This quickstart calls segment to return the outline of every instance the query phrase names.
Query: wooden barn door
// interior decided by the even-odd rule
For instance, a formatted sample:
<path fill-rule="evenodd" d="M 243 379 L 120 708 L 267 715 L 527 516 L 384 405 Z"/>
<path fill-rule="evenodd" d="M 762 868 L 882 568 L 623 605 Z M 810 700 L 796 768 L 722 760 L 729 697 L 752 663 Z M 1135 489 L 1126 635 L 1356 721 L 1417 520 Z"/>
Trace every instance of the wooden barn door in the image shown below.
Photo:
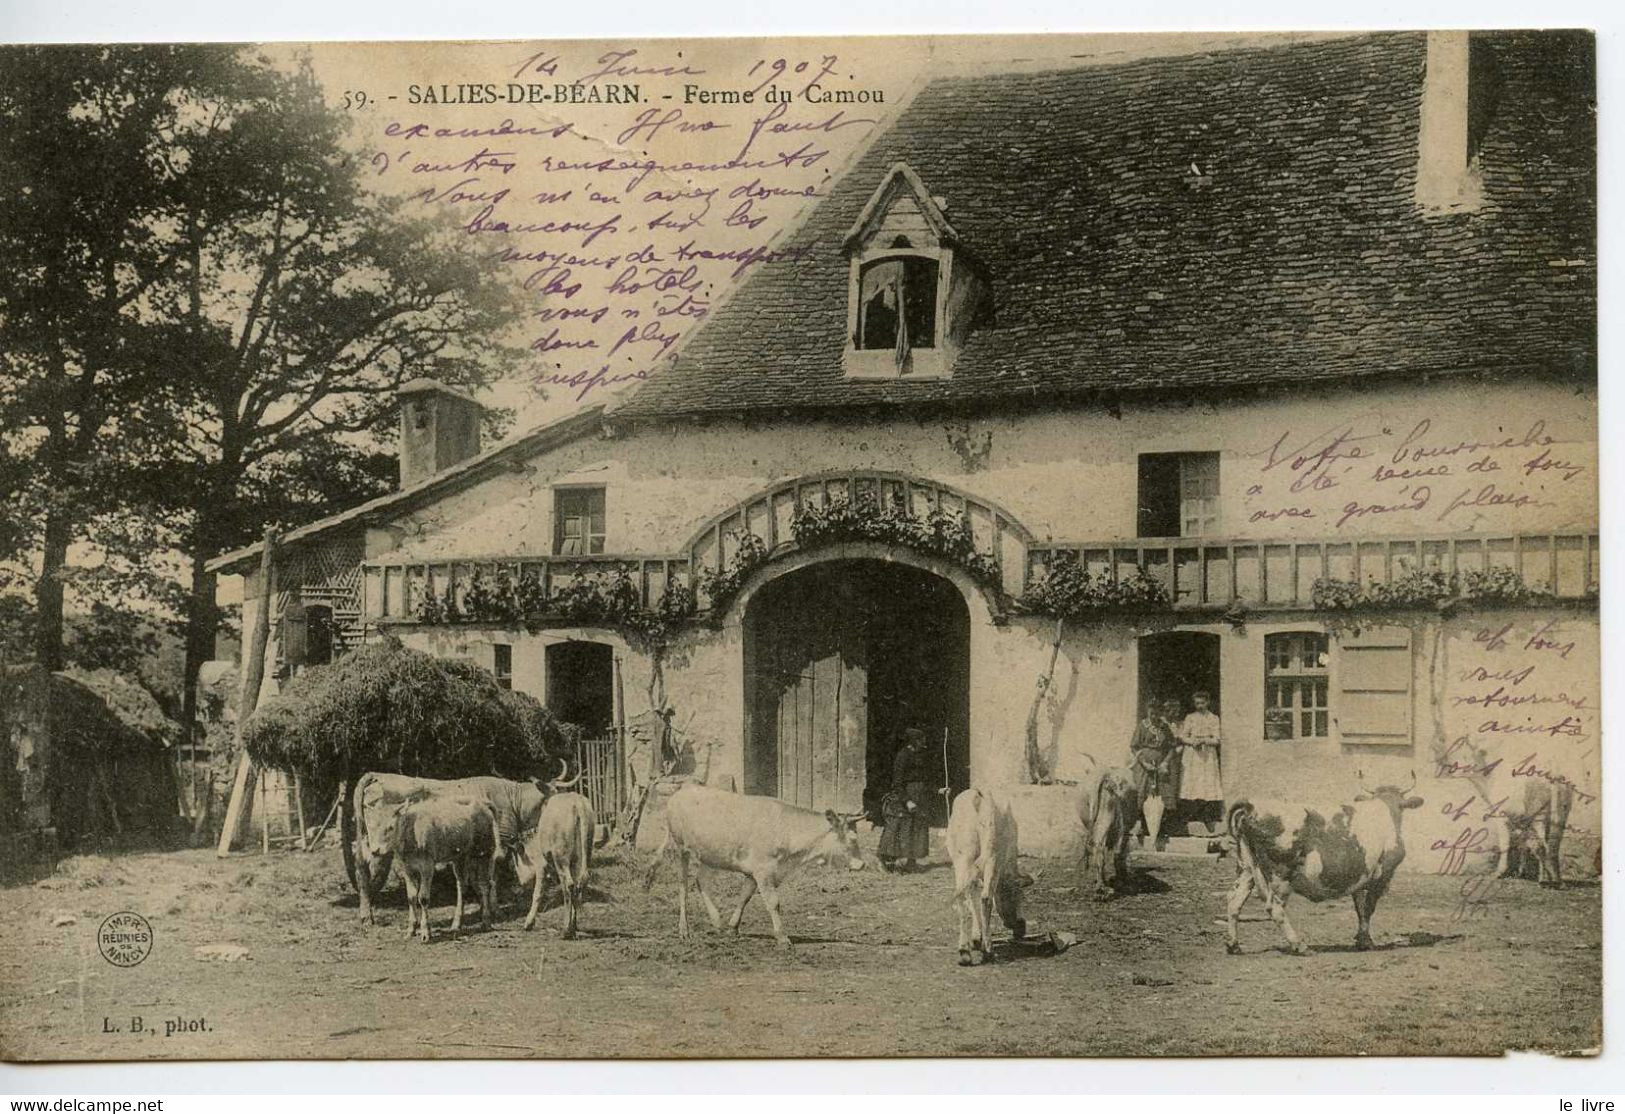
<path fill-rule="evenodd" d="M 862 810 L 867 761 L 867 668 L 865 640 L 860 613 L 839 598 L 841 581 L 818 576 L 774 610 L 770 629 L 758 648 L 757 685 L 763 699 L 759 729 L 771 725 L 776 762 L 776 797 L 804 808 L 852 813 Z M 758 738 L 758 747 L 770 741 Z"/>

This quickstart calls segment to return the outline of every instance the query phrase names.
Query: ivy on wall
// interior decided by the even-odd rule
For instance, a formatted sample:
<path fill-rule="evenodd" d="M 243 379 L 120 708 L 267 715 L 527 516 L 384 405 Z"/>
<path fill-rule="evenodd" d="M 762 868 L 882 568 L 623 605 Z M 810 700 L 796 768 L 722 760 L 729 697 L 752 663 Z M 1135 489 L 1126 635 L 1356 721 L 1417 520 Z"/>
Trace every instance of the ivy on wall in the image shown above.
<path fill-rule="evenodd" d="M 994 553 L 978 551 L 970 522 L 962 515 L 936 507 L 923 516 L 912 513 L 899 496 L 884 503 L 867 494 L 854 501 L 834 500 L 822 505 L 806 503 L 793 516 L 792 529 L 797 543 L 804 546 L 823 542 L 874 541 L 908 548 L 922 554 L 937 557 L 958 565 L 983 584 L 997 587 L 1002 581 L 1001 571 Z"/>
<path fill-rule="evenodd" d="M 1517 571 L 1509 567 L 1497 566 L 1487 570 L 1447 573 L 1441 569 L 1409 569 L 1385 583 L 1371 578 L 1364 586 L 1353 580 L 1326 578 L 1316 580 L 1311 589 L 1311 600 L 1316 609 L 1329 611 L 1374 611 L 1441 608 L 1461 601 L 1487 605 L 1520 606 L 1550 602 L 1554 597 L 1548 589 L 1529 585 Z"/>
<path fill-rule="evenodd" d="M 963 516 L 937 507 L 924 515 L 912 514 L 899 495 L 883 503 L 868 493 L 855 500 L 834 499 L 824 504 L 805 503 L 792 517 L 791 530 L 796 545 L 803 547 L 825 543 L 868 541 L 902 547 L 924 555 L 940 558 L 964 569 L 980 583 L 998 589 L 1003 577 L 994 554 L 977 550 L 971 523 Z M 735 553 L 723 566 L 706 574 L 704 583 L 713 611 L 726 610 L 750 574 L 773 558 L 765 541 L 754 533 L 745 531 L 732 533 Z"/>
<path fill-rule="evenodd" d="M 664 647 L 696 610 L 693 592 L 681 585 L 670 584 L 653 607 L 644 606 L 639 588 L 628 569 L 620 566 L 609 573 L 579 577 L 549 594 L 537 575 L 527 572 L 515 579 L 506 568 L 489 575 L 479 569 L 459 601 L 450 583 L 441 594 L 426 594 L 418 606 L 417 620 L 426 624 L 484 623 L 511 626 L 536 626 L 545 622 L 618 628 L 651 647 Z"/>
<path fill-rule="evenodd" d="M 1049 568 L 1014 604 L 1019 613 L 1048 616 L 1066 620 L 1089 620 L 1108 612 L 1138 612 L 1166 610 L 1172 606 L 1166 586 L 1140 566 L 1130 576 L 1113 579 L 1105 570 L 1094 576 L 1076 561 L 1060 561 Z"/>

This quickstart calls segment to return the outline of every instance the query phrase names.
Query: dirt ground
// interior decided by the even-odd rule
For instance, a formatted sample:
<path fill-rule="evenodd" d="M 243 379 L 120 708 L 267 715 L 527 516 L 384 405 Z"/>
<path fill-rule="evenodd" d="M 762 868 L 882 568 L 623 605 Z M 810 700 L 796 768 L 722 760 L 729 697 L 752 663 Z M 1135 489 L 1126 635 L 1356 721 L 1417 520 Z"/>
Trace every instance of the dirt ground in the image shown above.
<path fill-rule="evenodd" d="M 1072 931 L 1080 941 L 1061 955 L 1025 954 L 1003 945 L 1004 962 L 969 969 L 956 966 L 948 868 L 939 859 L 914 876 L 809 868 L 782 891 L 792 951 L 775 948 L 764 908 L 753 902 L 739 939 L 712 932 L 701 911 L 693 940 L 676 939 L 676 866 L 668 864 L 651 894 L 641 889 L 641 861 L 612 847 L 596 858 L 581 939 L 561 940 L 562 911 L 552 890 L 536 931 L 522 932 L 520 900 L 507 885 L 497 927 L 449 938 L 450 878 L 437 888 L 434 943 L 408 942 L 399 886 L 386 895 L 378 927 L 361 924 L 335 849 L 218 858 L 209 850 L 66 859 L 49 878 L 5 890 L 0 900 L 0 1052 L 8 1059 L 780 1056 L 1494 1054 L 1510 1048 L 1584 1050 L 1600 1044 L 1601 893 L 1594 883 L 1553 891 L 1523 881 L 1491 885 L 1463 907 L 1460 879 L 1402 874 L 1375 914 L 1377 950 L 1355 953 L 1352 903 L 1291 903 L 1290 914 L 1314 953 L 1292 958 L 1256 900 L 1246 908 L 1240 956 L 1226 956 L 1220 923 L 1232 862 L 1136 854 L 1137 892 L 1100 904 L 1087 895 L 1070 860 L 1024 859 L 1028 932 Z M 138 966 L 114 967 L 99 955 L 96 932 L 105 916 L 128 909 L 151 921 L 155 947 Z M 222 943 L 248 949 L 240 962 L 203 960 L 194 949 Z M 737 877 L 716 880 L 718 898 L 738 893 Z"/>

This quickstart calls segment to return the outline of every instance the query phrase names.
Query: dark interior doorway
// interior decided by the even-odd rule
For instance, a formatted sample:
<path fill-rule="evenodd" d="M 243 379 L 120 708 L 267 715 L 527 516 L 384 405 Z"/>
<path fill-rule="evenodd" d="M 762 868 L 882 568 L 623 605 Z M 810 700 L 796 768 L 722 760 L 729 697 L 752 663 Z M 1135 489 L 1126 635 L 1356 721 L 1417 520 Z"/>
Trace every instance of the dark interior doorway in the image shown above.
<path fill-rule="evenodd" d="M 1179 702 L 1182 716 L 1192 710 L 1191 697 L 1195 691 L 1204 691 L 1209 695 L 1213 710 L 1223 716 L 1220 700 L 1220 640 L 1218 635 L 1199 632 L 1175 631 L 1142 636 L 1139 641 L 1139 716 L 1143 718 L 1152 699 L 1173 699 Z"/>
<path fill-rule="evenodd" d="M 1193 709 L 1192 695 L 1199 691 L 1207 693 L 1213 711 L 1223 718 L 1220 702 L 1220 639 L 1218 635 L 1201 632 L 1174 631 L 1142 636 L 1139 641 L 1138 704 L 1140 718 L 1144 718 L 1153 700 L 1174 700 L 1180 709 L 1175 726 Z M 1182 799 L 1177 807 L 1164 816 L 1162 831 L 1166 834 L 1193 820 L 1210 821 L 1218 817 L 1201 814 L 1198 806 Z"/>
<path fill-rule="evenodd" d="M 930 744 L 937 783 L 956 793 L 969 786 L 969 613 L 953 583 L 921 570 L 876 559 L 821 563 L 787 575 L 767 585 L 752 599 L 744 619 L 747 717 L 746 792 L 775 796 L 803 807 L 880 815 L 880 802 L 890 787 L 898 739 L 906 727 L 920 727 Z M 932 823 L 945 824 L 946 804 L 938 794 L 932 801 Z"/>
<path fill-rule="evenodd" d="M 568 641 L 547 646 L 545 651 L 546 705 L 560 720 L 581 727 L 588 738 L 602 737 L 611 728 L 614 715 L 614 673 L 613 648 L 606 644 L 584 641 Z"/>

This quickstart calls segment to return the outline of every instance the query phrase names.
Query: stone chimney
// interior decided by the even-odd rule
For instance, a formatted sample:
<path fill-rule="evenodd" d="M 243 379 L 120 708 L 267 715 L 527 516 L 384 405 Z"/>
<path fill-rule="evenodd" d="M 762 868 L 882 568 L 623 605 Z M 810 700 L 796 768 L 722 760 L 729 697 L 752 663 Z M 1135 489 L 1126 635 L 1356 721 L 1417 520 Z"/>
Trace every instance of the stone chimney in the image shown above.
<path fill-rule="evenodd" d="M 435 380 L 420 377 L 398 388 L 401 411 L 401 433 L 399 451 L 399 482 L 402 489 L 409 488 L 450 467 L 479 454 L 483 406 L 467 394 Z"/>
<path fill-rule="evenodd" d="M 1471 211 L 1482 203 L 1482 180 L 1470 142 L 1470 40 L 1468 31 L 1431 31 L 1427 33 L 1426 68 L 1420 108 L 1419 151 L 1416 190 L 1416 202 L 1426 210 L 1437 212 Z"/>

